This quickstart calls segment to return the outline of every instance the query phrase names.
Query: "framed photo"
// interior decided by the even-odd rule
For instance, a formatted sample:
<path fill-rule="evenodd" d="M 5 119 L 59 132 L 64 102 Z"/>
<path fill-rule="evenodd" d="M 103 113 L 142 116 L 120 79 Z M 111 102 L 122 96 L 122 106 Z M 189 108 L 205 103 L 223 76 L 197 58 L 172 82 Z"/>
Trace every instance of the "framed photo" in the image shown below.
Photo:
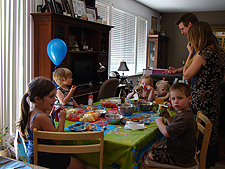
<path fill-rule="evenodd" d="M 87 19 L 90 21 L 92 21 L 96 22 L 97 18 L 98 14 L 97 16 L 97 8 L 96 7 L 86 6 Z"/>
<path fill-rule="evenodd" d="M 74 17 L 75 17 L 75 15 L 73 5 L 72 0 L 68 0 L 71 11 L 71 16 Z"/>
<path fill-rule="evenodd" d="M 62 3 L 56 0 L 53 0 L 53 1 L 55 8 L 55 12 L 60 14 L 64 14 L 63 13 Z"/>
<path fill-rule="evenodd" d="M 158 25 L 158 19 L 156 17 L 152 16 L 151 27 L 154 31 L 157 31 Z"/>
<path fill-rule="evenodd" d="M 63 6 L 63 10 L 66 12 L 68 13 L 66 14 L 71 14 L 72 16 L 71 6 L 70 6 L 68 1 L 66 0 L 61 0 Z"/>
<path fill-rule="evenodd" d="M 45 1 L 47 12 L 51 12 L 55 13 L 55 10 L 54 5 L 52 0 L 45 0 Z"/>
<path fill-rule="evenodd" d="M 79 16 L 87 16 L 86 13 L 86 9 L 85 0 L 72 0 L 74 12 L 76 14 Z"/>

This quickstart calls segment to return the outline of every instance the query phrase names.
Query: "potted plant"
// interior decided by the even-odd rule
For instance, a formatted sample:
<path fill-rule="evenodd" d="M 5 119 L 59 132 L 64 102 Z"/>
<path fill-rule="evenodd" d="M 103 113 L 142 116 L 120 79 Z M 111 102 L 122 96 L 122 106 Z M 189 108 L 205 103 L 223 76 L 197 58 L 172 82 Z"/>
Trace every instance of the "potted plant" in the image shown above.
<path fill-rule="evenodd" d="M 7 135 L 9 127 L 8 129 L 8 127 L 4 127 L 0 129 L 0 155 L 3 156 L 8 156 L 8 147 L 2 144 L 4 143 L 1 141 L 3 141 L 5 136 Z"/>

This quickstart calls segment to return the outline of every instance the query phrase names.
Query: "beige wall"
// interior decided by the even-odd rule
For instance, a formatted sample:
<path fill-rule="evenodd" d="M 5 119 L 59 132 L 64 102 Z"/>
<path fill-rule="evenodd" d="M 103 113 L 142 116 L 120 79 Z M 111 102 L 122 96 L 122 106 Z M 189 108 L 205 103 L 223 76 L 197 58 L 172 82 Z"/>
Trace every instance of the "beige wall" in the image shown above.
<path fill-rule="evenodd" d="M 172 66 L 177 68 L 183 66 L 182 63 L 183 60 L 186 60 L 188 54 L 186 46 L 187 44 L 187 37 L 183 35 L 180 34 L 180 30 L 178 28 L 175 24 L 175 23 L 180 16 L 184 14 L 185 13 L 162 13 L 161 26 L 166 32 L 166 36 L 170 37 L 169 38 L 168 51 L 167 66 Z M 225 11 L 218 11 L 214 12 L 195 12 L 195 13 L 200 21 L 205 21 L 209 23 L 210 25 L 221 24 L 225 25 Z"/>

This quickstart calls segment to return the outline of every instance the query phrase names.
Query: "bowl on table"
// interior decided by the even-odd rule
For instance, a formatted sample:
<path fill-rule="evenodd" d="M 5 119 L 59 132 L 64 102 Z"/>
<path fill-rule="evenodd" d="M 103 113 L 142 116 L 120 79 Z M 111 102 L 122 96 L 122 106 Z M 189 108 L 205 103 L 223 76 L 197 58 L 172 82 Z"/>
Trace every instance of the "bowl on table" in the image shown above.
<path fill-rule="evenodd" d="M 151 111 L 152 110 L 155 105 L 156 107 L 156 104 L 152 102 L 148 102 L 142 101 L 143 102 L 138 102 L 138 109 L 142 111 Z"/>
<path fill-rule="evenodd" d="M 124 116 L 131 116 L 132 112 L 133 114 L 136 109 L 136 106 L 133 104 L 117 104 L 117 106 L 118 112 Z"/>
<path fill-rule="evenodd" d="M 121 119 L 123 118 L 123 116 L 119 114 L 106 114 L 106 117 L 110 119 L 110 124 L 119 124 Z"/>

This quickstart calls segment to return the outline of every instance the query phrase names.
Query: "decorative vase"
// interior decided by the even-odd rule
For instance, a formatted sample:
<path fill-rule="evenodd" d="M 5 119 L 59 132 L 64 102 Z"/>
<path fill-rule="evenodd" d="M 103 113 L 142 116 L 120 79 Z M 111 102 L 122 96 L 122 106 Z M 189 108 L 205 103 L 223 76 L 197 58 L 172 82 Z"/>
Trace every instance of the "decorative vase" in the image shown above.
<path fill-rule="evenodd" d="M 2 146 L 0 150 L 0 156 L 2 156 L 7 157 L 8 155 L 9 148 L 6 146 Z"/>

